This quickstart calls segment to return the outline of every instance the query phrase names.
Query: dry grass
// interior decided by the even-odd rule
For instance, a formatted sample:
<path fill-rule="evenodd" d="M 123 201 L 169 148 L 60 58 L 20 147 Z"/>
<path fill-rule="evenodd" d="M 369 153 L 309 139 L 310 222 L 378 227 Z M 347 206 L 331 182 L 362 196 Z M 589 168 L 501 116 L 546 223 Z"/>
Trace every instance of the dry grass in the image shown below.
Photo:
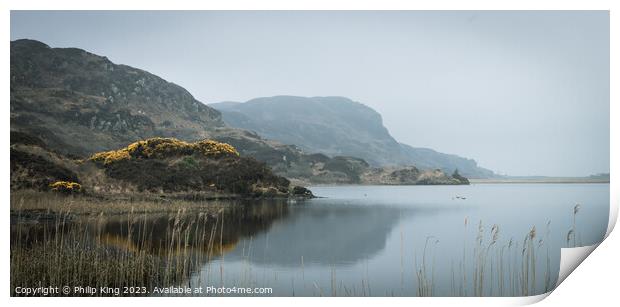
<path fill-rule="evenodd" d="M 26 287 L 46 286 L 57 287 L 67 286 L 114 287 L 144 287 L 149 291 L 156 286 L 167 286 L 181 283 L 189 278 L 191 274 L 212 256 L 221 254 L 235 244 L 234 239 L 222 238 L 224 209 L 222 205 L 207 203 L 193 203 L 177 201 L 156 204 L 143 202 L 122 202 L 106 203 L 106 207 L 96 207 L 101 204 L 82 197 L 63 197 L 48 193 L 28 193 L 24 195 L 14 195 L 11 202 L 12 214 L 11 239 L 10 267 L 11 271 L 11 295 L 15 295 L 14 290 L 17 286 Z M 164 230 L 153 231 L 155 226 L 149 219 L 158 211 L 167 211 L 163 223 Z M 105 226 L 115 219 L 119 221 L 112 232 Z M 44 214 L 32 215 L 33 210 L 46 210 Z M 34 215 L 40 219 L 28 222 Z M 146 295 L 145 292 L 124 295 Z"/>
<path fill-rule="evenodd" d="M 23 190 L 11 193 L 10 202 L 11 211 L 13 216 L 18 211 L 44 211 L 52 213 L 57 212 L 70 212 L 74 215 L 98 215 L 102 213 L 107 215 L 122 214 L 130 212 L 139 213 L 144 213 L 175 212 L 182 209 L 213 213 L 230 206 L 227 202 L 217 201 L 189 201 L 170 199 L 151 200 L 135 199 L 101 199 L 80 195 L 63 195 L 55 193 Z"/>
<path fill-rule="evenodd" d="M 555 284 L 551 271 L 550 245 L 551 221 L 547 222 L 545 232 L 543 236 L 538 235 L 535 225 L 528 231 L 521 243 L 510 238 L 507 243 L 500 239 L 499 225 L 492 225 L 490 235 L 485 235 L 484 224 L 479 221 L 475 247 L 473 247 L 472 262 L 467 257 L 468 249 L 467 241 L 464 240 L 462 259 L 457 267 L 457 272 L 452 264 L 452 296 L 467 296 L 470 289 L 473 296 L 524 296 L 535 295 L 552 290 Z M 576 217 L 580 208 L 578 204 L 573 209 L 573 223 L 567 234 L 566 247 L 576 247 Z M 418 278 L 419 288 L 418 293 L 428 294 L 433 291 L 424 290 L 430 282 L 424 278 Z M 546 258 L 542 264 L 536 259 L 542 256 Z M 465 232 L 467 232 L 468 221 L 466 217 L 465 222 Z M 422 273 L 426 270 L 422 268 L 417 270 Z M 468 276 L 473 276 L 472 281 L 468 280 Z"/>

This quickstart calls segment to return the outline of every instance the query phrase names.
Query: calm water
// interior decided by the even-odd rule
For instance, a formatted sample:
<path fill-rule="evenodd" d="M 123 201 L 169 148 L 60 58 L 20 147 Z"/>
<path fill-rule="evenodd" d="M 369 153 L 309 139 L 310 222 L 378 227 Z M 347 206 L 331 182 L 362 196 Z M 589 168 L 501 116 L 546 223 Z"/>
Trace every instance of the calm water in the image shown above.
<path fill-rule="evenodd" d="M 464 295 L 518 295 L 524 278 L 521 273 L 528 264 L 527 290 L 530 295 L 542 293 L 556 282 L 559 268 L 560 248 L 569 245 L 590 245 L 601 241 L 607 229 L 609 206 L 609 184 L 478 184 L 467 186 L 344 186 L 311 188 L 316 195 L 326 197 L 289 205 L 284 216 L 274 221 L 267 230 L 242 238 L 227 254 L 204 265 L 192 279 L 193 283 L 211 286 L 272 287 L 275 296 L 353 295 L 394 296 L 432 295 L 439 296 Z M 523 241 L 535 225 L 536 233 L 532 240 L 534 259 L 523 260 Z M 573 224 L 574 204 L 581 204 L 575 219 L 575 237 L 567 242 L 567 235 Z M 481 267 L 475 263 L 484 263 L 482 278 L 473 277 Z M 474 282 L 480 283 L 481 292 L 476 292 Z M 497 225 L 494 244 L 492 226 Z M 484 247 L 476 249 L 478 239 Z M 485 260 L 475 261 L 482 254 Z M 425 267 L 424 279 L 419 277 Z"/>
<path fill-rule="evenodd" d="M 275 296 L 508 296 L 540 294 L 552 288 L 558 278 L 560 247 L 590 245 L 601 241 L 607 229 L 609 206 L 609 184 L 475 184 L 468 186 L 351 186 L 311 187 L 312 191 L 323 198 L 295 202 L 257 201 L 230 204 L 218 213 L 207 213 L 194 211 L 110 216 L 90 216 L 68 221 L 69 225 L 38 223 L 25 227 L 18 223 L 11 226 L 12 250 L 17 239 L 26 247 L 44 242 L 49 234 L 60 231 L 72 232 L 84 247 L 97 246 L 125 252 L 128 256 L 146 254 L 182 264 L 190 273 L 160 286 L 179 285 L 225 287 L 271 287 Z M 580 204 L 578 213 L 574 214 L 575 204 Z"/>

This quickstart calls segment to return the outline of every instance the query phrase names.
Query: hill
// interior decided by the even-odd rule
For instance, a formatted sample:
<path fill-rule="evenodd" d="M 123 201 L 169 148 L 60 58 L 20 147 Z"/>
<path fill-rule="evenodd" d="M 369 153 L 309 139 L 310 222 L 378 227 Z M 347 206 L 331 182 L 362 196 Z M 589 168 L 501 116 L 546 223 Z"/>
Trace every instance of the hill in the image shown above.
<path fill-rule="evenodd" d="M 383 124 L 381 115 L 367 106 L 344 97 L 314 97 L 276 96 L 252 99 L 244 103 L 229 102 L 209 104 L 221 112 L 224 120 L 230 126 L 253 131 L 266 138 L 276 140 L 286 144 L 295 144 L 305 151 L 321 153 L 331 157 L 336 156 L 349 156 L 360 157 L 374 167 L 414 165 L 419 168 L 429 170 L 440 169 L 448 174 L 457 169 L 465 176 L 475 178 L 487 178 L 495 175 L 492 171 L 479 167 L 474 160 L 448 154 L 440 153 L 430 149 L 413 147 L 399 142 L 393 138 Z"/>
<path fill-rule="evenodd" d="M 186 90 L 145 71 L 124 65 L 116 65 L 106 58 L 75 48 L 52 48 L 40 42 L 31 40 L 18 40 L 11 42 L 11 81 L 10 86 L 11 98 L 11 129 L 41 136 L 48 145 L 67 154 L 86 155 L 123 146 L 136 140 L 159 136 L 193 140 L 208 138 L 206 131 L 214 127 L 220 127 L 224 125 L 219 112 L 199 102 Z"/>

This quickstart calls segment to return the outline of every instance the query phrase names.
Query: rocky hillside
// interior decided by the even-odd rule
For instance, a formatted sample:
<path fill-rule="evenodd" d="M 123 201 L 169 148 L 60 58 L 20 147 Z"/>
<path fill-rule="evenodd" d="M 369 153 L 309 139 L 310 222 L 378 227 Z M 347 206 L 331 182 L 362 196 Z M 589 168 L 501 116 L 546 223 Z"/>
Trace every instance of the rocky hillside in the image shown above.
<path fill-rule="evenodd" d="M 139 139 L 157 136 L 172 137 L 191 140 L 197 140 L 209 137 L 206 131 L 214 127 L 223 126 L 220 113 L 194 99 L 192 95 L 181 87 L 142 70 L 123 65 L 114 64 L 106 58 L 75 48 L 52 48 L 40 42 L 31 40 L 18 40 L 11 42 L 10 87 L 11 129 L 41 136 L 47 144 L 68 154 L 85 155 L 122 146 Z"/>
<path fill-rule="evenodd" d="M 28 189 L 41 190 L 45 190 L 49 189 L 50 185 L 58 181 L 73 182 L 79 183 L 80 181 L 76 172 L 76 164 L 72 161 L 53 151 L 48 148 L 43 141 L 33 136 L 18 132 L 11 131 L 10 140 L 11 144 L 10 153 L 10 163 L 11 173 L 10 184 L 11 190 Z"/>
<path fill-rule="evenodd" d="M 221 111 L 225 122 L 231 126 L 254 131 L 265 138 L 276 140 L 286 144 L 295 144 L 305 151 L 322 153 L 331 156 L 353 156 L 362 158 L 373 166 L 400 166 L 415 165 L 420 168 L 432 170 L 439 169 L 450 173 L 457 169 L 466 176 L 476 178 L 486 178 L 494 175 L 492 171 L 479 167 L 474 160 L 437 152 L 429 149 L 412 147 L 397 142 L 383 125 L 381 115 L 367 106 L 343 97 L 312 97 L 277 96 L 253 99 L 244 103 L 226 102 L 209 105 Z"/>

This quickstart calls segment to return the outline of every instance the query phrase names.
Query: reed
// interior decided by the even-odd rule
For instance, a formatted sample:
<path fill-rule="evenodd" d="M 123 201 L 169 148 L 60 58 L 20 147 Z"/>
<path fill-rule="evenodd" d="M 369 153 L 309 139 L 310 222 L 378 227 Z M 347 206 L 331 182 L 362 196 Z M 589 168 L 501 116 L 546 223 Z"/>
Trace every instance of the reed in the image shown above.
<path fill-rule="evenodd" d="M 31 287 L 39 285 L 57 287 L 68 286 L 72 287 L 80 286 L 121 288 L 125 287 L 144 287 L 149 290 L 156 286 L 166 286 L 188 282 L 193 272 L 210 257 L 223 254 L 224 246 L 220 235 L 219 246 L 213 246 L 213 236 L 206 235 L 206 230 L 215 225 L 223 225 L 221 216 L 209 214 L 203 211 L 190 214 L 186 209 L 180 209 L 168 219 L 163 238 L 153 238 L 153 226 L 148 222 L 146 212 L 138 213 L 132 209 L 120 216 L 115 211 L 112 215 L 101 212 L 95 216 L 82 216 L 72 212 L 72 199 L 64 199 L 66 206 L 58 211 L 49 211 L 44 214 L 53 215 L 53 220 L 30 224 L 18 221 L 25 218 L 25 211 L 15 210 L 13 218 L 19 220 L 11 226 L 10 277 L 12 295 L 16 295 L 14 291 L 15 287 Z M 115 232 L 107 232 L 104 228 L 108 221 L 122 219 Z M 122 295 L 146 295 L 146 293 L 125 293 Z M 19 209 L 20 199 L 13 209 Z"/>
<path fill-rule="evenodd" d="M 464 240 L 463 251 L 458 269 L 455 268 L 453 259 L 450 264 L 451 283 L 450 287 L 452 295 L 464 296 L 470 288 L 474 296 L 525 296 L 539 294 L 552 290 L 555 281 L 552 276 L 551 271 L 550 245 L 551 221 L 547 221 L 544 236 L 539 235 L 536 227 L 532 226 L 523 238 L 522 242 L 518 242 L 511 238 L 505 244 L 500 239 L 500 227 L 492 224 L 489 238 L 485 241 L 485 225 L 479 220 L 472 256 L 473 261 L 467 262 L 466 258 L 468 247 L 467 240 Z M 418 283 L 417 293 L 428 294 L 425 277 L 424 260 L 421 267 L 417 267 Z M 573 209 L 573 225 L 567 236 L 567 245 L 575 244 L 576 217 L 580 208 L 577 204 Z M 472 277 L 471 284 L 467 278 L 470 273 Z M 538 257 L 544 257 L 540 264 Z M 456 272 L 460 272 L 461 276 L 455 276 Z M 467 218 L 464 224 L 467 231 Z"/>
<path fill-rule="evenodd" d="M 577 246 L 576 233 L 577 229 L 576 228 L 576 219 L 581 207 L 580 204 L 576 204 L 573 208 L 573 221 L 572 226 L 569 230 L 566 237 L 567 242 L 567 246 L 570 247 L 571 240 L 573 244 L 572 247 L 576 247 Z M 578 245 L 582 245 L 581 243 Z"/>
<path fill-rule="evenodd" d="M 432 236 L 428 236 L 426 239 L 422 255 L 422 261 L 420 266 L 417 265 L 417 260 L 415 260 L 417 284 L 417 292 L 418 296 L 432 296 L 434 288 L 435 265 L 434 248 L 439 242 L 436 238 Z M 430 271 L 430 275 L 427 269 L 427 250 L 429 245 L 429 241 L 432 241 L 432 251 L 429 253 L 432 258 L 432 263 Z"/>

